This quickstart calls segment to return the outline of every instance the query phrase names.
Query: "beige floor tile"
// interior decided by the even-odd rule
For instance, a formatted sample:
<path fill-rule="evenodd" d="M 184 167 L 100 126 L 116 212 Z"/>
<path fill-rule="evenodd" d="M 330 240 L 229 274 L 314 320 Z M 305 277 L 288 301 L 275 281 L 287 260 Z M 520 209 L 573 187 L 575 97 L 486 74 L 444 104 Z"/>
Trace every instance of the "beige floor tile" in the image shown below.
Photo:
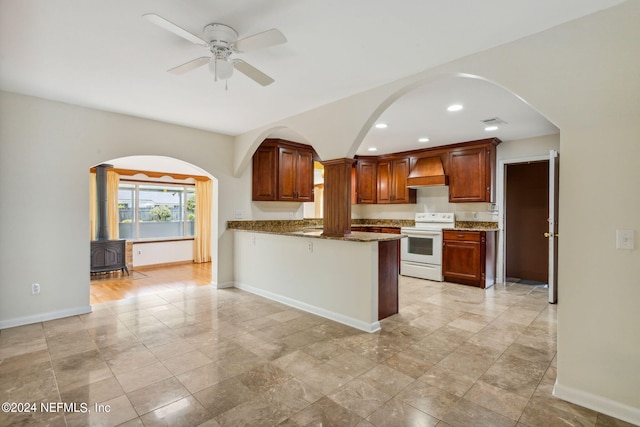
<path fill-rule="evenodd" d="M 141 419 L 145 426 L 149 427 L 162 426 L 166 426 L 170 427 L 177 426 L 197 426 L 210 419 L 212 415 L 192 396 L 188 396 L 146 414 L 142 415 Z"/>
<path fill-rule="evenodd" d="M 216 363 L 210 363 L 182 373 L 175 377 L 192 393 L 195 393 L 213 385 L 221 381 L 231 378 L 232 374 L 227 371 Z"/>
<path fill-rule="evenodd" d="M 328 395 L 330 399 L 363 418 L 367 417 L 390 399 L 391 395 L 385 393 L 358 379 L 354 379 L 338 389 L 334 392 Z"/>
<path fill-rule="evenodd" d="M 418 409 L 437 419 L 442 419 L 449 410 L 459 399 L 457 396 L 439 388 L 427 384 L 420 381 L 415 381 L 399 393 L 395 398 Z"/>
<path fill-rule="evenodd" d="M 127 393 L 147 386 L 156 382 L 172 377 L 171 373 L 161 362 L 157 362 L 139 368 L 116 374 L 116 378 L 121 385 L 123 389 Z"/>
<path fill-rule="evenodd" d="M 109 405 L 110 412 L 66 413 L 67 425 L 200 425 L 214 427 L 233 425 L 347 425 L 356 427 L 506 425 L 529 427 L 562 425 L 629 426 L 623 422 L 552 397 L 557 368 L 556 341 L 558 307 L 547 303 L 546 293 L 521 284 L 502 284 L 486 289 L 400 277 L 400 313 L 381 321 L 382 330 L 371 335 L 236 289 L 217 289 L 211 286 L 158 287 L 145 289 L 146 294 L 121 301 L 93 305 L 93 313 L 0 331 L 0 401 L 68 402 Z M 0 425 L 65 425 L 64 413 L 0 414 Z M 180 273 L 169 280 L 181 283 Z"/>
<path fill-rule="evenodd" d="M 480 381 L 478 381 L 472 387 L 464 396 L 464 399 L 511 419 L 515 421 L 519 420 L 528 402 L 528 399 L 516 394 Z"/>
<path fill-rule="evenodd" d="M 443 417 L 443 421 L 453 426 L 495 427 L 511 427 L 516 425 L 516 421 L 513 420 L 473 403 L 463 398 L 452 405 Z"/>
<path fill-rule="evenodd" d="M 59 359 L 53 360 L 52 364 L 55 372 L 58 389 L 62 392 L 74 389 L 113 377 L 113 373 L 107 364 L 102 358 L 98 350 L 91 350 L 86 352 L 76 354 Z"/>
<path fill-rule="evenodd" d="M 128 398 L 135 409 L 138 415 L 142 415 L 169 404 L 189 395 L 189 392 L 180 383 L 177 379 L 171 377 L 160 381 L 143 388 L 127 393 Z"/>
<path fill-rule="evenodd" d="M 162 363 L 175 375 L 185 372 L 210 363 L 213 361 L 197 349 L 193 351 L 163 360 Z"/>
<path fill-rule="evenodd" d="M 366 419 L 376 426 L 411 426 L 430 427 L 438 425 L 439 421 L 437 418 L 433 417 L 398 399 L 393 398 L 380 407 Z"/>
<path fill-rule="evenodd" d="M 414 381 L 413 378 L 385 365 L 379 365 L 357 377 L 362 381 L 383 392 L 391 396 L 394 396 Z"/>
<path fill-rule="evenodd" d="M 291 425 L 306 426 L 355 426 L 363 420 L 361 417 L 338 404 L 327 397 L 323 397 L 306 408 L 290 417 L 290 419 L 294 424 Z"/>
<path fill-rule="evenodd" d="M 116 426 L 137 418 L 137 414 L 126 395 L 122 395 L 99 404 L 100 410 L 96 411 L 94 406 L 89 413 L 75 413 L 66 415 L 67 425 L 71 427 L 97 426 L 101 425 L 108 426 Z"/>
<path fill-rule="evenodd" d="M 194 394 L 194 396 L 208 411 L 213 417 L 217 416 L 243 403 L 252 400 L 259 395 L 250 390 L 234 377 L 227 380 L 219 382 Z"/>

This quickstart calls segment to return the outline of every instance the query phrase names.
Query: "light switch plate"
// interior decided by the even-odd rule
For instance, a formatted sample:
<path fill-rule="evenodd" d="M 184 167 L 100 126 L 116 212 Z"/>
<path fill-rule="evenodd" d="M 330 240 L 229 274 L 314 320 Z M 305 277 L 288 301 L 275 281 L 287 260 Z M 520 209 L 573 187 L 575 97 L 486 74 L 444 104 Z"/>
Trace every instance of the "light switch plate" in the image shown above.
<path fill-rule="evenodd" d="M 634 230 L 624 229 L 617 229 L 616 232 L 616 249 L 634 250 Z"/>

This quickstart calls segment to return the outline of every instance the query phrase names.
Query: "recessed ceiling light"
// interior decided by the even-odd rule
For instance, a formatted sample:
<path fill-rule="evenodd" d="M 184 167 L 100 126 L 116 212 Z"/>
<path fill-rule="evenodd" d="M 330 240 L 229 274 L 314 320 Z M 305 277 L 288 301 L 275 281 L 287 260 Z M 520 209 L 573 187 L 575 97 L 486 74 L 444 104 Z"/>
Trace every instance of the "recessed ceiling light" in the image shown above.
<path fill-rule="evenodd" d="M 453 104 L 448 107 L 447 108 L 448 111 L 453 112 L 459 111 L 463 109 L 463 106 L 460 104 Z"/>
<path fill-rule="evenodd" d="M 378 123 L 374 126 L 379 129 L 383 129 L 388 127 L 388 124 L 384 123 Z"/>
<path fill-rule="evenodd" d="M 369 150 L 367 151 L 373 152 L 377 151 L 377 148 L 375 147 L 371 147 L 367 149 Z"/>
<path fill-rule="evenodd" d="M 498 129 L 498 126 L 488 126 L 483 130 L 488 131 L 494 131 Z"/>
<path fill-rule="evenodd" d="M 423 137 L 421 138 L 420 139 L 419 137 L 418 142 L 423 143 L 429 142 L 429 138 Z"/>

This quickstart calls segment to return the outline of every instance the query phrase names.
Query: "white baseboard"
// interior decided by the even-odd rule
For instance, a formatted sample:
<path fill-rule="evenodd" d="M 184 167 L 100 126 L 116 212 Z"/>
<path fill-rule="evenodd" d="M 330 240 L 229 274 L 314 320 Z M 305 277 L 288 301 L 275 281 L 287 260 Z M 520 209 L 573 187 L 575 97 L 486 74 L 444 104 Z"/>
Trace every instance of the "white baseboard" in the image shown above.
<path fill-rule="evenodd" d="M 218 284 L 215 284 L 217 288 L 218 289 L 222 289 L 234 287 L 234 282 L 232 281 L 228 282 L 226 282 Z"/>
<path fill-rule="evenodd" d="M 562 385 L 556 379 L 552 394 L 553 396 L 613 417 L 636 425 L 640 425 L 640 408 L 632 407 L 610 399 L 574 388 Z"/>
<path fill-rule="evenodd" d="M 4 320 L 0 321 L 0 329 L 3 329 L 20 326 L 52 320 L 78 315 L 90 313 L 93 310 L 89 304 L 88 306 L 78 307 L 63 310 L 55 311 L 28 316 Z"/>
<path fill-rule="evenodd" d="M 381 329 L 379 321 L 369 323 L 347 316 L 337 313 L 290 298 L 244 284 L 238 283 L 231 284 L 237 288 L 281 303 L 337 322 L 369 333 L 377 332 Z"/>

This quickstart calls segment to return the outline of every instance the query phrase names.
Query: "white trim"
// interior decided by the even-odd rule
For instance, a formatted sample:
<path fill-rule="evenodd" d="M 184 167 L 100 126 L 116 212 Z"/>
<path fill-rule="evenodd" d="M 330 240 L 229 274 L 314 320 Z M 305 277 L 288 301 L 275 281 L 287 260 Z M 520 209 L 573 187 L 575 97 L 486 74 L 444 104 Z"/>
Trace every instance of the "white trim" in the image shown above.
<path fill-rule="evenodd" d="M 505 188 L 506 184 L 504 171 L 507 164 L 512 164 L 528 162 L 549 161 L 549 153 L 542 155 L 537 155 L 513 158 L 499 160 L 498 164 L 496 181 L 497 185 L 496 194 L 496 200 L 498 204 L 498 227 L 499 225 L 497 257 L 498 264 L 496 267 L 496 283 L 503 283 L 506 276 L 506 266 L 504 254 L 505 254 L 506 240 L 505 213 L 506 201 Z"/>
<path fill-rule="evenodd" d="M 378 332 L 381 328 L 379 321 L 369 323 L 347 316 L 337 313 L 303 302 L 248 285 L 240 283 L 234 283 L 233 286 L 241 290 L 246 291 L 289 306 L 308 312 L 369 333 Z"/>
<path fill-rule="evenodd" d="M 223 289 L 230 288 L 234 287 L 234 282 L 232 281 L 228 281 L 230 282 L 226 282 L 218 284 L 218 283 L 214 282 L 210 283 L 215 286 L 216 286 L 217 289 Z"/>
<path fill-rule="evenodd" d="M 553 390 L 552 395 L 563 400 L 582 406 L 613 417 L 636 425 L 640 425 L 640 408 L 634 407 L 597 395 L 578 389 L 562 385 L 556 380 Z"/>
<path fill-rule="evenodd" d="M 92 312 L 92 308 L 89 304 L 88 306 L 79 307 L 68 309 L 44 313 L 0 321 L 0 329 L 3 329 L 20 326 L 47 321 L 84 314 Z"/>

